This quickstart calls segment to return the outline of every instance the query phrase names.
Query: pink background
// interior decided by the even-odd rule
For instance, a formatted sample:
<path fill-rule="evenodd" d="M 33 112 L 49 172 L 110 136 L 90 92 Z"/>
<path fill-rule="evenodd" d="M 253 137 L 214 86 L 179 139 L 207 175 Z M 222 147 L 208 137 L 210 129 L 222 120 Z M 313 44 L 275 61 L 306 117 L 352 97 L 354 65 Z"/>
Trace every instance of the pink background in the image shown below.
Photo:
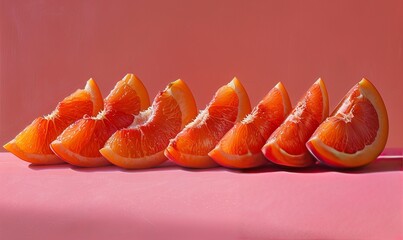
<path fill-rule="evenodd" d="M 105 96 L 117 81 L 128 72 L 133 72 L 142 78 L 152 97 L 169 82 L 179 78 L 184 79 L 193 91 L 199 107 L 204 107 L 218 87 L 228 82 L 235 74 L 243 82 L 249 93 L 253 106 L 280 80 L 284 83 L 290 94 L 293 104 L 319 76 L 323 77 L 327 85 L 332 109 L 350 88 L 364 76 L 370 79 L 377 87 L 383 96 L 389 112 L 391 131 L 387 147 L 403 147 L 403 113 L 402 109 L 403 71 L 403 1 L 192 1 L 83 1 L 79 0 L 65 1 L 44 0 L 40 1 L 0 0 L 0 140 L 2 144 L 11 139 L 37 116 L 49 113 L 59 101 L 77 88 L 81 88 L 89 77 L 94 77 L 99 84 Z"/>

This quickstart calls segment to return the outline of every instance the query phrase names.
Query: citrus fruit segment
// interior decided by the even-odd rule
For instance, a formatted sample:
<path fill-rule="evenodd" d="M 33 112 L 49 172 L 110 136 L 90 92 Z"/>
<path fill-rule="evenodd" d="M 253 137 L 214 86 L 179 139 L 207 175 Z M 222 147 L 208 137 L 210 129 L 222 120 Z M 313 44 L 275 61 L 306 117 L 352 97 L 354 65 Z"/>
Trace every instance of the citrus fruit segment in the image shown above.
<path fill-rule="evenodd" d="M 120 167 L 128 169 L 138 169 L 154 167 L 167 160 L 164 154 L 164 149 L 168 146 L 170 139 L 176 136 L 183 127 L 196 116 L 197 112 L 196 104 L 192 93 L 185 83 L 179 79 L 169 84 L 165 89 L 156 96 L 151 107 L 137 115 L 132 124 L 127 128 L 119 130 L 112 135 L 100 151 L 103 156 L 112 163 Z"/>
<path fill-rule="evenodd" d="M 383 150 L 387 141 L 389 128 L 387 111 L 381 96 L 373 84 L 366 79 L 363 79 L 351 89 L 341 101 L 330 116 L 319 126 L 306 145 L 310 152 L 320 161 L 330 166 L 343 168 L 352 167 L 359 167 L 367 164 L 376 159 Z"/>
<path fill-rule="evenodd" d="M 104 110 L 100 112 L 96 117 L 86 117 L 77 121 L 64 130 L 51 145 L 52 151 L 65 161 L 73 165 L 83 167 L 95 167 L 108 165 L 110 164 L 98 151 L 103 147 L 108 138 L 116 131 L 129 125 L 134 120 L 134 115 L 148 107 L 149 101 L 147 90 L 138 78 L 132 74 L 127 74 L 124 78 L 117 83 L 105 100 L 104 106 Z"/>
<path fill-rule="evenodd" d="M 212 151 L 210 151 L 208 155 L 216 162 L 224 167 L 237 168 L 242 169 L 256 167 L 263 165 L 267 162 L 261 151 L 262 146 L 266 143 L 266 141 L 273 132 L 284 120 L 288 115 L 292 109 L 289 97 L 284 85 L 280 82 L 274 87 L 242 121 L 235 124 L 223 137 Z"/>
<path fill-rule="evenodd" d="M 86 115 L 96 115 L 102 108 L 103 102 L 101 93 L 96 83 L 93 79 L 88 80 L 84 89 L 77 90 L 60 102 L 58 104 L 55 110 L 49 115 L 37 118 L 12 140 L 3 146 L 7 150 L 23 160 L 31 163 L 40 165 L 64 163 L 61 159 L 56 156 L 50 149 L 49 144 L 67 127 L 72 123 Z"/>
<path fill-rule="evenodd" d="M 325 85 L 322 79 L 318 79 L 309 89 L 295 107 L 286 119 L 273 133 L 269 138 L 264 146 L 263 145 L 262 151 L 265 157 L 272 162 L 281 165 L 293 167 L 303 167 L 308 166 L 314 163 L 314 159 L 309 153 L 305 145 L 309 138 L 319 125 L 328 115 L 329 110 L 328 95 Z"/>
<path fill-rule="evenodd" d="M 205 168 L 218 166 L 208 155 L 225 133 L 237 122 L 241 120 L 250 112 L 251 108 L 249 98 L 244 88 L 238 79 L 234 78 L 231 82 L 226 85 L 221 87 L 216 93 L 214 97 L 206 108 L 198 114 L 198 116 L 183 129 L 175 138 L 171 140 L 169 145 L 165 151 L 165 156 L 181 166 L 193 168 Z"/>

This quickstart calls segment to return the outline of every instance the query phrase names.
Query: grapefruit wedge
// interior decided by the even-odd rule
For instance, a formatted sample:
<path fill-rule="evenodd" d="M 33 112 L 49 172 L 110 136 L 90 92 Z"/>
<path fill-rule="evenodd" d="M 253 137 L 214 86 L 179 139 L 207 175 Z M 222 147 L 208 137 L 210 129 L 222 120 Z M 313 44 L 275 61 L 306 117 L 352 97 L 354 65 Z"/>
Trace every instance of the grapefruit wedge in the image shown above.
<path fill-rule="evenodd" d="M 327 118 L 316 130 L 306 145 L 309 150 L 319 161 L 331 166 L 341 168 L 359 167 L 368 164 L 377 158 L 385 147 L 387 141 L 389 128 L 387 111 L 381 96 L 375 87 L 371 82 L 364 78 L 350 90 L 337 106 L 330 117 Z"/>
<path fill-rule="evenodd" d="M 137 115 L 132 123 L 129 127 L 119 130 L 112 135 L 100 151 L 103 156 L 113 164 L 126 169 L 141 169 L 155 167 L 168 159 L 164 155 L 164 149 L 168 146 L 170 139 L 174 138 L 185 125 L 192 120 L 197 114 L 197 107 L 193 95 L 185 82 L 179 79 L 169 84 L 165 89 L 156 96 L 151 107 Z"/>
<path fill-rule="evenodd" d="M 142 82 L 138 78 L 132 74 L 127 74 L 124 78 L 117 83 L 105 100 L 104 106 L 104 110 L 94 117 L 86 117 L 74 123 L 64 130 L 51 145 L 53 152 L 65 161 L 73 165 L 83 167 L 95 167 L 108 165 L 110 164 L 99 152 L 107 140 L 114 132 L 131 124 L 135 115 L 149 106 L 149 102 L 148 93 Z"/>
<path fill-rule="evenodd" d="M 215 146 L 228 130 L 232 128 L 235 123 L 241 120 L 249 113 L 251 108 L 249 98 L 244 88 L 239 80 L 235 78 L 232 81 L 218 90 L 206 109 L 200 112 L 197 117 L 182 130 L 175 138 L 171 140 L 169 145 L 165 151 L 165 156 L 179 165 L 192 168 L 205 168 L 217 166 L 218 165 L 207 155 Z"/>
<path fill-rule="evenodd" d="M 263 165 L 267 162 L 262 153 L 261 150 L 266 141 L 273 132 L 284 120 L 288 115 L 292 109 L 289 97 L 284 85 L 280 82 L 264 97 L 252 111 L 252 113 L 246 116 L 242 121 L 235 124 L 223 137 L 212 151 L 210 151 L 208 155 L 217 163 L 225 167 L 243 169 L 257 167 Z"/>
<path fill-rule="evenodd" d="M 271 135 L 262 149 L 264 156 L 273 163 L 285 166 L 294 167 L 305 167 L 314 164 L 315 162 L 314 158 L 310 155 L 305 145 L 313 133 L 319 125 L 328 115 L 329 111 L 328 94 L 324 83 L 322 79 L 318 79 L 309 89 L 286 119 Z"/>
<path fill-rule="evenodd" d="M 92 116 L 97 114 L 103 107 L 103 102 L 101 93 L 96 83 L 93 79 L 87 81 L 84 89 L 77 90 L 60 102 L 58 104 L 55 110 L 49 115 L 37 118 L 12 140 L 3 146 L 7 150 L 23 160 L 31 163 L 40 165 L 64 163 L 61 159 L 56 156 L 51 150 L 49 145 L 64 129 L 77 120 L 86 115 Z"/>

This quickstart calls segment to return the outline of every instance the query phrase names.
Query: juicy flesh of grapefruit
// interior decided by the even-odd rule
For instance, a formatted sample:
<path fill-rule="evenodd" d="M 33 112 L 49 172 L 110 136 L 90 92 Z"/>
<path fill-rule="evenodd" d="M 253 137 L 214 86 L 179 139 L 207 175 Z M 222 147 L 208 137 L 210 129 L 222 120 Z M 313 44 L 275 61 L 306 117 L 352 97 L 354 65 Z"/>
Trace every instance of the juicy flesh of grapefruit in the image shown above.
<path fill-rule="evenodd" d="M 65 161 L 73 165 L 83 167 L 93 167 L 109 165 L 108 161 L 102 157 L 99 151 L 111 135 L 116 131 L 131 124 L 135 114 L 148 107 L 149 101 L 147 90 L 139 79 L 132 74 L 127 74 L 123 79 L 119 81 L 110 93 L 105 100 L 104 110 L 98 113 L 97 117 L 87 117 L 80 120 L 69 126 L 56 140 L 51 143 L 51 147 L 54 152 Z"/>
<path fill-rule="evenodd" d="M 263 145 L 262 151 L 266 158 L 272 162 L 281 165 L 293 167 L 303 167 L 311 165 L 315 162 L 313 157 L 309 153 L 305 145 L 309 138 L 319 125 L 328 115 L 329 107 L 327 91 L 323 81 L 320 79 L 313 84 L 286 119 L 273 133 L 269 138 L 264 146 Z"/>
<path fill-rule="evenodd" d="M 262 146 L 277 127 L 281 124 L 291 111 L 291 103 L 287 92 L 282 83 L 278 83 L 258 104 L 252 111 L 252 113 L 246 116 L 242 121 L 235 124 L 224 136 L 213 150 L 209 154 L 217 163 L 223 166 L 233 168 L 240 168 L 238 169 L 257 167 L 267 163 L 261 151 Z"/>
<path fill-rule="evenodd" d="M 74 122 L 86 115 L 94 115 L 102 109 L 103 102 L 100 90 L 94 80 L 89 79 L 84 89 L 77 90 L 58 104 L 55 110 L 50 114 L 46 116 L 37 118 L 11 141 L 3 146 L 4 148 L 23 160 L 35 164 L 52 164 L 65 163 L 55 155 L 50 148 L 49 144 L 67 127 Z"/>
<path fill-rule="evenodd" d="M 175 137 L 184 126 L 196 116 L 197 110 L 193 95 L 185 83 L 181 80 L 177 80 L 168 85 L 166 89 L 158 94 L 150 108 L 142 112 L 136 117 L 131 125 L 127 128 L 119 130 L 111 136 L 111 137 L 100 151 L 102 155 L 112 163 L 118 166 L 128 169 L 137 169 L 154 167 L 165 161 L 164 151 L 168 145 L 170 140 Z"/>
<path fill-rule="evenodd" d="M 357 167 L 365 165 L 376 159 L 385 147 L 388 134 L 388 118 L 386 108 L 380 95 L 373 84 L 367 80 L 363 79 L 351 89 L 338 105 L 330 117 L 325 120 L 318 128 L 307 143 L 307 147 L 318 160 L 328 165 L 336 167 Z"/>
<path fill-rule="evenodd" d="M 190 123 L 172 140 L 165 151 L 165 155 L 171 160 L 180 165 L 185 167 L 198 168 L 204 168 L 218 166 L 207 154 L 212 150 L 227 131 L 232 128 L 235 123 L 241 120 L 249 113 L 251 108 L 248 96 L 244 88 L 238 79 L 234 78 L 230 83 L 220 88 L 216 93 L 214 97 L 205 110 L 201 111 L 195 119 Z"/>

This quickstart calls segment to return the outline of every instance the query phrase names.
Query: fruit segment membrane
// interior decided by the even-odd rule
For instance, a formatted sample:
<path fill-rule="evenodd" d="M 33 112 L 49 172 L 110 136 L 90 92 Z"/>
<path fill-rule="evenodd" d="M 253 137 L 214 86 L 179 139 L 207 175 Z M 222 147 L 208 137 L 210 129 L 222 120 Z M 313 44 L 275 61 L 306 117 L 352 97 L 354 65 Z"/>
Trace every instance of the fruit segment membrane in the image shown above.
<path fill-rule="evenodd" d="M 292 155 L 297 155 L 305 153 L 306 151 L 305 143 L 323 120 L 324 118 L 323 113 L 324 103 L 322 99 L 323 97 L 320 86 L 321 85 L 315 84 L 301 101 L 299 101 L 297 105 L 285 121 L 288 122 L 280 131 L 273 135 L 277 138 L 277 142 L 283 150 Z"/>
<path fill-rule="evenodd" d="M 176 135 L 181 129 L 181 114 L 179 106 L 173 97 L 165 93 L 160 93 L 156 98 L 151 108 L 137 116 L 129 127 L 118 131 L 111 137 L 106 145 L 112 149 L 117 154 L 130 158 L 140 158 L 151 155 L 164 150 L 168 144 L 170 139 L 176 136 Z"/>
<path fill-rule="evenodd" d="M 328 97 L 326 87 L 322 79 L 318 79 L 308 90 L 295 107 L 286 119 L 273 133 L 269 138 L 264 146 L 263 145 L 262 151 L 266 158 L 272 162 L 281 165 L 293 167 L 304 167 L 309 166 L 315 163 L 314 159 L 309 153 L 305 145 L 312 134 L 323 120 L 328 116 L 329 108 Z"/>
<path fill-rule="evenodd" d="M 206 109 L 200 112 L 196 119 L 187 126 L 185 131 L 179 135 L 173 143 L 173 146 L 180 146 L 181 151 L 184 153 L 199 155 L 203 156 L 208 154 L 211 150 L 222 137 L 223 133 L 227 132 L 233 125 L 236 120 L 238 113 L 238 98 L 233 89 L 226 86 L 220 89 L 219 88 L 213 103 Z"/>
<path fill-rule="evenodd" d="M 371 82 L 364 78 L 349 91 L 335 109 L 330 117 L 325 120 L 316 130 L 306 145 L 309 150 L 319 161 L 330 166 L 339 168 L 356 167 L 363 166 L 375 160 L 383 150 L 386 144 L 389 129 L 388 116 L 386 108 L 381 96 L 375 87 Z"/>
<path fill-rule="evenodd" d="M 358 86 L 355 86 L 347 95 L 340 106 L 335 109 L 333 114 L 321 125 L 321 130 L 318 134 L 318 137 L 322 140 L 324 144 L 331 146 L 338 151 L 351 154 L 361 150 L 366 146 L 372 144 L 376 137 L 379 126 L 379 122 L 377 113 L 374 107 L 369 100 L 363 97 L 359 90 Z"/>
<path fill-rule="evenodd" d="M 86 117 L 69 126 L 56 140 L 52 142 L 51 147 L 54 152 L 65 161 L 75 166 L 88 167 L 104 166 L 110 164 L 107 160 L 103 158 L 99 151 L 111 135 L 116 131 L 131 124 L 135 115 L 139 113 L 143 108 L 147 108 L 149 104 L 148 94 L 146 89 L 140 80 L 132 74 L 127 74 L 124 78 L 117 83 L 105 100 L 104 110 L 98 113 L 97 117 Z"/>
<path fill-rule="evenodd" d="M 263 165 L 267 162 L 261 152 L 261 148 L 272 133 L 284 120 L 291 110 L 291 103 L 287 92 L 282 83 L 278 83 L 258 104 L 242 121 L 236 123 L 224 136 L 209 154 L 217 163 L 225 167 L 238 168 L 249 168 Z"/>
<path fill-rule="evenodd" d="M 23 160 L 35 164 L 54 164 L 63 163 L 63 161 L 54 154 L 49 146 L 52 141 L 56 139 L 58 135 L 62 133 L 64 129 L 77 120 L 85 116 L 90 116 L 96 114 L 102 107 L 102 97 L 98 87 L 94 80 L 89 79 L 84 89 L 77 90 L 60 102 L 52 113 L 46 116 L 37 118 L 11 141 L 3 146 L 4 148 Z"/>
<path fill-rule="evenodd" d="M 248 95 L 238 79 L 234 78 L 230 83 L 219 88 L 207 107 L 174 138 L 171 141 L 165 153 L 169 159 L 184 167 L 199 168 L 205 168 L 217 166 L 217 164 L 207 155 L 216 145 L 226 132 L 232 128 L 235 123 L 243 119 L 250 111 L 250 104 Z"/>
<path fill-rule="evenodd" d="M 112 135 L 100 151 L 102 155 L 112 163 L 123 168 L 132 169 L 147 168 L 156 166 L 165 161 L 164 151 L 169 143 L 170 139 L 174 138 L 185 125 L 196 116 L 197 108 L 192 93 L 185 83 L 180 79 L 169 84 L 166 89 L 158 94 L 155 98 L 151 107 L 137 115 L 130 126 L 118 131 Z"/>

